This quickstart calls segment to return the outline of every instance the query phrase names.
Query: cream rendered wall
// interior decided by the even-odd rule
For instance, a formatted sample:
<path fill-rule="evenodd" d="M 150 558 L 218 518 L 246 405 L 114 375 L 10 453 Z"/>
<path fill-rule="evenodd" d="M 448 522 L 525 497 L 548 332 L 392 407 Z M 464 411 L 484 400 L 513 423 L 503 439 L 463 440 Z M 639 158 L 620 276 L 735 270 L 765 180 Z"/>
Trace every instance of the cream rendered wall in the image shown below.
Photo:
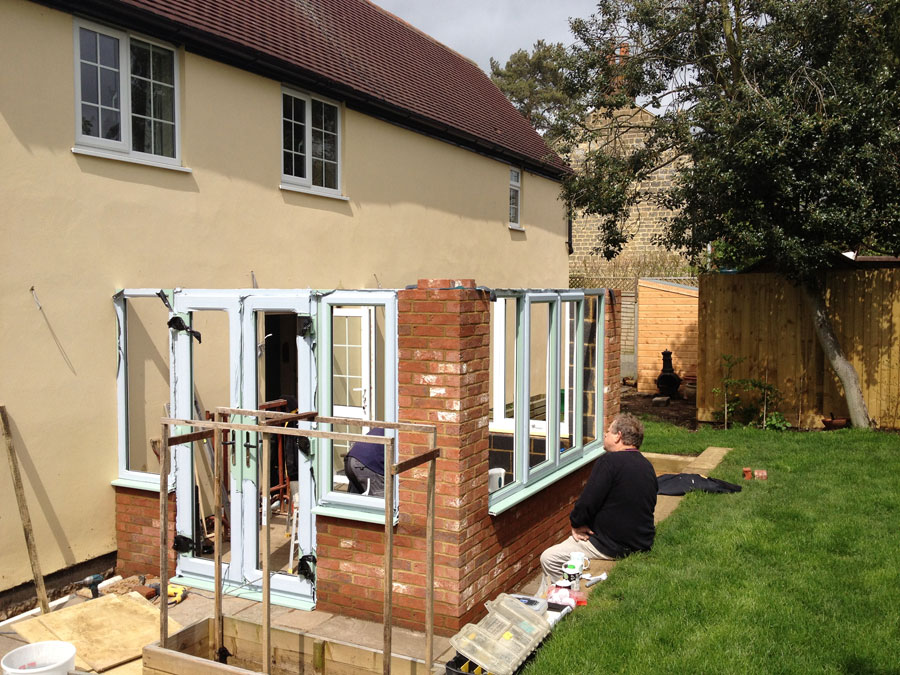
<path fill-rule="evenodd" d="M 554 182 L 528 173 L 523 176 L 522 233 L 508 230 L 508 165 L 343 108 L 343 201 L 280 190 L 280 83 L 181 52 L 181 149 L 187 173 L 74 154 L 73 17 L 23 0 L 5 0 L 0 7 L 0 221 L 0 403 L 8 408 L 44 573 L 115 550 L 113 479 L 117 476 L 116 435 L 116 326 L 111 295 L 121 287 L 250 287 L 252 269 L 261 288 L 345 288 L 402 287 L 421 278 L 475 278 L 478 283 L 498 287 L 566 287 L 565 213 Z M 31 578 L 6 461 L 0 470 L 0 589 L 10 588 Z M 39 310 L 29 290 L 32 285 L 43 308 Z"/>

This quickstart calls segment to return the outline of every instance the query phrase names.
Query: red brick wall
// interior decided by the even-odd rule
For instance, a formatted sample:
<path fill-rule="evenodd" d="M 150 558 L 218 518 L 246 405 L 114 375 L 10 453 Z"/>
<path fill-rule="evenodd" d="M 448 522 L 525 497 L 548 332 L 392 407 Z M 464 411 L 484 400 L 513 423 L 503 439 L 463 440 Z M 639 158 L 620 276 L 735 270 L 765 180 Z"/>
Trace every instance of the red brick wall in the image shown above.
<path fill-rule="evenodd" d="M 118 554 L 116 572 L 124 577 L 139 574 L 158 576 L 160 567 L 159 549 L 160 545 L 159 495 L 155 492 L 120 487 L 116 487 L 116 530 Z M 168 520 L 169 543 L 174 539 L 175 507 L 174 493 L 169 493 Z M 175 554 L 170 545 L 169 556 L 169 572 L 174 574 Z"/>
<path fill-rule="evenodd" d="M 435 545 L 435 624 L 437 633 L 451 635 L 485 613 L 483 603 L 535 573 L 541 551 L 551 542 L 564 538 L 568 531 L 568 513 L 590 473 L 589 465 L 497 517 L 488 516 L 488 457 L 490 304 L 486 293 L 476 290 L 472 280 L 420 280 L 418 288 L 399 292 L 399 404 L 401 421 L 436 424 L 441 457 L 437 462 Z M 318 556 L 317 606 L 328 611 L 380 621 L 383 599 L 383 526 L 325 517 L 317 518 Z M 394 539 L 394 623 L 401 626 L 420 629 L 424 621 L 426 493 L 427 465 L 403 474 L 400 479 L 400 521 Z M 606 385 L 618 385 L 618 304 L 607 307 Z M 399 453 L 402 460 L 427 450 L 427 437 L 408 433 L 400 435 Z M 611 386 L 606 396 L 606 419 L 618 411 L 618 386 Z"/>

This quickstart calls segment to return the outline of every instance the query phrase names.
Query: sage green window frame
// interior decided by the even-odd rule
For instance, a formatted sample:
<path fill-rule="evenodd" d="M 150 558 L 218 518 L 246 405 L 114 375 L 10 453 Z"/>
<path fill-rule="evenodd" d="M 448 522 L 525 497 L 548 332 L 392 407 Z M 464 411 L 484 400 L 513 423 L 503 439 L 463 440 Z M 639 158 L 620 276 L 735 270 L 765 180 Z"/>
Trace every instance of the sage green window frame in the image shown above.
<path fill-rule="evenodd" d="M 605 320 L 607 289 L 538 290 L 501 289 L 495 291 L 496 298 L 516 298 L 515 382 L 514 405 L 514 479 L 489 496 L 489 515 L 497 515 L 549 486 L 603 454 L 603 438 L 605 379 Z M 531 470 L 528 466 L 529 432 L 531 310 L 538 303 L 550 303 L 548 381 L 546 446 L 549 458 Z M 575 392 L 574 401 L 570 414 L 574 415 L 574 435 L 571 448 L 560 452 L 559 407 L 561 321 L 563 301 L 575 304 L 575 349 L 572 385 Z M 584 445 L 584 355 L 586 300 L 590 297 L 597 297 L 594 397 L 596 402 L 594 420 L 593 441 Z"/>
<path fill-rule="evenodd" d="M 357 306 L 366 307 L 384 307 L 384 411 L 385 421 L 394 422 L 398 421 L 398 311 L 396 291 L 334 291 L 313 299 L 317 306 L 317 353 L 318 383 L 317 408 L 320 416 L 332 416 L 332 329 L 331 314 L 335 307 Z M 315 515 L 323 515 L 359 521 L 384 524 L 384 499 L 340 492 L 332 489 L 333 462 L 331 440 L 317 438 L 316 447 L 317 477 L 317 504 L 312 511 Z M 394 482 L 394 523 L 399 519 L 399 488 Z M 331 430 L 331 424 L 322 424 L 320 429 Z M 395 435 L 395 431 L 386 429 L 386 436 Z"/>

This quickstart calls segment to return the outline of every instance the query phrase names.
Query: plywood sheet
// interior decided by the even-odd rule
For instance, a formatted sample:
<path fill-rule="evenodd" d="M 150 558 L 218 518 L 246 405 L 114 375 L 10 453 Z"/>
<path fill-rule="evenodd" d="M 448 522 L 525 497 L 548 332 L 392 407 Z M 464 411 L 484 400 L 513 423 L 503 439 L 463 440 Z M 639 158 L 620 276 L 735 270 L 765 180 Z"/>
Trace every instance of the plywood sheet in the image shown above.
<path fill-rule="evenodd" d="M 143 647 L 159 639 L 159 609 L 137 593 L 133 592 L 126 595 L 109 595 L 31 619 L 14 625 L 16 632 L 30 642 L 49 639 L 61 640 L 73 643 L 77 649 L 76 664 L 80 669 L 101 672 L 139 658 Z M 181 630 L 181 626 L 169 619 L 169 635 Z"/>

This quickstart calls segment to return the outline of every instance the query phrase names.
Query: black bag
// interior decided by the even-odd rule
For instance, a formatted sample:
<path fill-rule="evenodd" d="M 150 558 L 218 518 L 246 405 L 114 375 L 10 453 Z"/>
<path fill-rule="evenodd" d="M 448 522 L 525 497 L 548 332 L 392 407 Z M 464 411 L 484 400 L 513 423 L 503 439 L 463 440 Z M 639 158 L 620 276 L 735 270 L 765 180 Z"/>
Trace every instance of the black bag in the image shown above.
<path fill-rule="evenodd" d="M 680 496 L 692 491 L 697 490 L 713 493 L 733 493 L 741 491 L 741 486 L 718 479 L 704 476 L 697 474 L 679 473 L 681 474 L 664 474 L 657 477 L 659 495 Z"/>

